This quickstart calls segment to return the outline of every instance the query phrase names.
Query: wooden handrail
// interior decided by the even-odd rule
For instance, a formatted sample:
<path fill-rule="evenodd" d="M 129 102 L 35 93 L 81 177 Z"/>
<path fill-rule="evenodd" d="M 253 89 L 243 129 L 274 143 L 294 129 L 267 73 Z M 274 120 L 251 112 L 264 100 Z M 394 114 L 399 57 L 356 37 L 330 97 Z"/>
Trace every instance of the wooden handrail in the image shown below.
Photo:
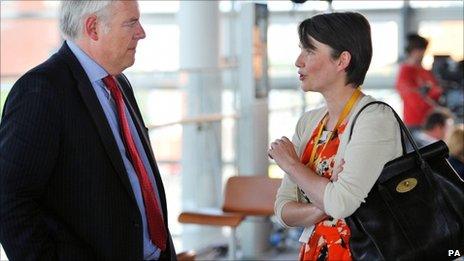
<path fill-rule="evenodd" d="M 179 125 L 193 124 L 197 124 L 213 122 L 221 121 L 224 119 L 237 119 L 241 116 L 237 114 L 230 114 L 226 115 L 224 114 L 216 113 L 214 114 L 210 114 L 184 118 L 177 121 L 170 122 L 159 124 L 153 124 L 146 127 L 150 130 L 166 127 L 181 124 Z M 302 107 L 300 106 L 287 106 L 285 107 L 277 108 L 269 112 L 279 112 L 296 110 Z"/>
<path fill-rule="evenodd" d="M 186 118 L 176 121 L 160 124 L 156 124 L 150 125 L 147 128 L 150 130 L 165 127 L 179 124 L 183 125 L 190 124 L 197 124 L 213 122 L 222 121 L 223 119 L 227 119 L 229 118 L 236 119 L 240 117 L 236 114 L 225 115 L 223 114 L 210 114 L 206 115 L 203 115 L 194 117 L 190 117 Z"/>

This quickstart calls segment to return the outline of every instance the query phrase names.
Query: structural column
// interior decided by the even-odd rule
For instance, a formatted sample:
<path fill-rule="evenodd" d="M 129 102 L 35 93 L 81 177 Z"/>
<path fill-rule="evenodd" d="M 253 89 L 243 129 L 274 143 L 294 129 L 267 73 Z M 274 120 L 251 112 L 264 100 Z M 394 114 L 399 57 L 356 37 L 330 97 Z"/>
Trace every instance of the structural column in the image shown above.
<path fill-rule="evenodd" d="M 242 2 L 239 19 L 239 71 L 239 109 L 240 117 L 238 122 L 237 153 L 238 170 L 240 175 L 268 175 L 269 160 L 267 154 L 268 142 L 268 94 L 269 86 L 268 75 L 267 42 L 268 12 L 266 5 L 261 4 Z M 267 250 L 270 227 L 270 222 L 264 218 L 248 217 L 239 228 L 239 237 L 244 258 L 259 258 L 259 254 Z M 258 192 L 260 188 L 256 188 Z"/>
<path fill-rule="evenodd" d="M 221 97 L 222 91 L 219 64 L 219 5 L 217 1 L 180 1 L 180 9 L 178 13 L 180 52 L 181 85 L 185 94 L 185 101 L 187 105 L 184 112 L 185 117 L 193 117 L 221 112 Z M 182 206 L 184 210 L 214 207 L 220 207 L 222 199 L 221 182 L 222 178 L 221 127 L 221 122 L 190 124 L 183 126 L 182 153 Z M 182 235 L 183 239 L 183 249 L 199 249 L 218 240 L 222 236 L 220 228 L 211 228 L 188 225 L 183 227 Z"/>

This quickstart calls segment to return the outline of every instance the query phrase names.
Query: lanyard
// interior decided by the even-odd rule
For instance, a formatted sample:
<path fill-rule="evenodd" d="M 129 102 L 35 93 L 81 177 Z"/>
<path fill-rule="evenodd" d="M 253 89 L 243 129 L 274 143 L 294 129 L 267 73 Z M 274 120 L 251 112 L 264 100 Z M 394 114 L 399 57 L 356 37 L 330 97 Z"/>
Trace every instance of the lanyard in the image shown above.
<path fill-rule="evenodd" d="M 351 110 L 354 105 L 358 99 L 361 93 L 360 89 L 356 88 L 355 90 L 348 101 L 345 105 L 343 110 L 339 117 L 337 122 L 334 128 L 330 133 L 327 138 L 325 143 L 320 153 L 321 154 L 324 150 L 331 139 L 333 135 L 333 134 L 338 128 L 345 118 L 347 117 Z M 314 142 L 311 154 L 310 159 L 307 165 L 311 164 L 314 162 L 315 158 L 316 150 L 323 130 L 328 118 L 328 114 L 326 114 L 323 119 L 323 121 L 318 131 L 318 133 L 316 137 L 315 138 L 315 142 Z"/>

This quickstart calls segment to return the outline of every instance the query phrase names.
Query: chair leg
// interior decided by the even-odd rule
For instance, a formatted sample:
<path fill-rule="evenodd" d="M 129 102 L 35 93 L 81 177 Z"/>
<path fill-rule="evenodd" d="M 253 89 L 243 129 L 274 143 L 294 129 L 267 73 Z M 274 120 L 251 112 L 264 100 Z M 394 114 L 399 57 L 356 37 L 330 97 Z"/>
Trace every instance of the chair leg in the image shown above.
<path fill-rule="evenodd" d="M 229 246 L 228 248 L 229 260 L 237 260 L 237 245 L 236 232 L 236 228 L 232 227 L 230 227 Z"/>

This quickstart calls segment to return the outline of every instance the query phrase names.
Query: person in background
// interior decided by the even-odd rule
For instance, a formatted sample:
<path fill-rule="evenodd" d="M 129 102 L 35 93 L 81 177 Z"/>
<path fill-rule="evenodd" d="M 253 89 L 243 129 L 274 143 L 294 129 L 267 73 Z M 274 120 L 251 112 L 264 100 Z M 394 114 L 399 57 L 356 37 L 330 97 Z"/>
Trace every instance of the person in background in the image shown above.
<path fill-rule="evenodd" d="M 456 171 L 460 177 L 464 180 L 464 124 L 459 124 L 453 127 L 450 137 L 446 140 L 447 146 L 448 144 L 450 156 L 449 157 L 449 161 L 452 166 Z"/>
<path fill-rule="evenodd" d="M 445 109 L 441 108 L 433 111 L 428 115 L 426 119 L 422 130 L 414 132 L 413 136 L 419 148 L 430 144 L 435 142 L 439 140 L 445 140 L 449 135 L 454 123 L 453 119 L 452 114 Z"/>
<path fill-rule="evenodd" d="M 145 38 L 145 32 L 139 20 L 140 15 L 137 1 L 62 1 L 60 8 L 60 28 L 65 41 L 60 50 L 43 63 L 23 75 L 13 86 L 6 101 L 0 125 L 0 240 L 10 260 L 175 260 L 176 256 L 169 231 L 165 194 L 160 174 L 151 148 L 147 130 L 143 121 L 130 84 L 122 73 L 127 68 L 133 65 L 138 41 Z"/>
<path fill-rule="evenodd" d="M 291 142 L 286 136 L 271 143 L 268 153 L 286 174 L 278 191 L 275 204 L 275 213 L 279 223 L 285 227 L 305 227 L 299 241 L 303 243 L 300 252 L 300 260 L 352 260 L 349 245 L 351 233 L 344 219 L 357 210 L 379 177 L 385 163 L 401 155 L 402 149 L 399 125 L 391 109 L 383 105 L 375 104 L 363 111 L 358 118 L 356 124 L 352 125 L 353 116 L 367 103 L 374 101 L 372 97 L 364 94 L 360 89 L 370 64 L 372 56 L 371 32 L 369 23 L 362 14 L 351 12 L 320 14 L 305 20 L 298 27 L 301 53 L 296 60 L 301 88 L 305 92 L 311 91 L 321 93 L 326 106 L 305 112 L 298 122 Z M 348 143 L 349 130 L 354 126 L 351 139 Z"/>
<path fill-rule="evenodd" d="M 442 93 L 442 89 L 438 84 L 437 80 L 431 72 L 422 67 L 422 62 L 428 43 L 426 39 L 416 34 L 408 34 L 406 50 L 407 57 L 400 67 L 396 82 L 396 88 L 403 101 L 403 120 L 406 125 L 413 133 L 420 130 L 424 123 L 426 116 L 435 108 Z"/>

